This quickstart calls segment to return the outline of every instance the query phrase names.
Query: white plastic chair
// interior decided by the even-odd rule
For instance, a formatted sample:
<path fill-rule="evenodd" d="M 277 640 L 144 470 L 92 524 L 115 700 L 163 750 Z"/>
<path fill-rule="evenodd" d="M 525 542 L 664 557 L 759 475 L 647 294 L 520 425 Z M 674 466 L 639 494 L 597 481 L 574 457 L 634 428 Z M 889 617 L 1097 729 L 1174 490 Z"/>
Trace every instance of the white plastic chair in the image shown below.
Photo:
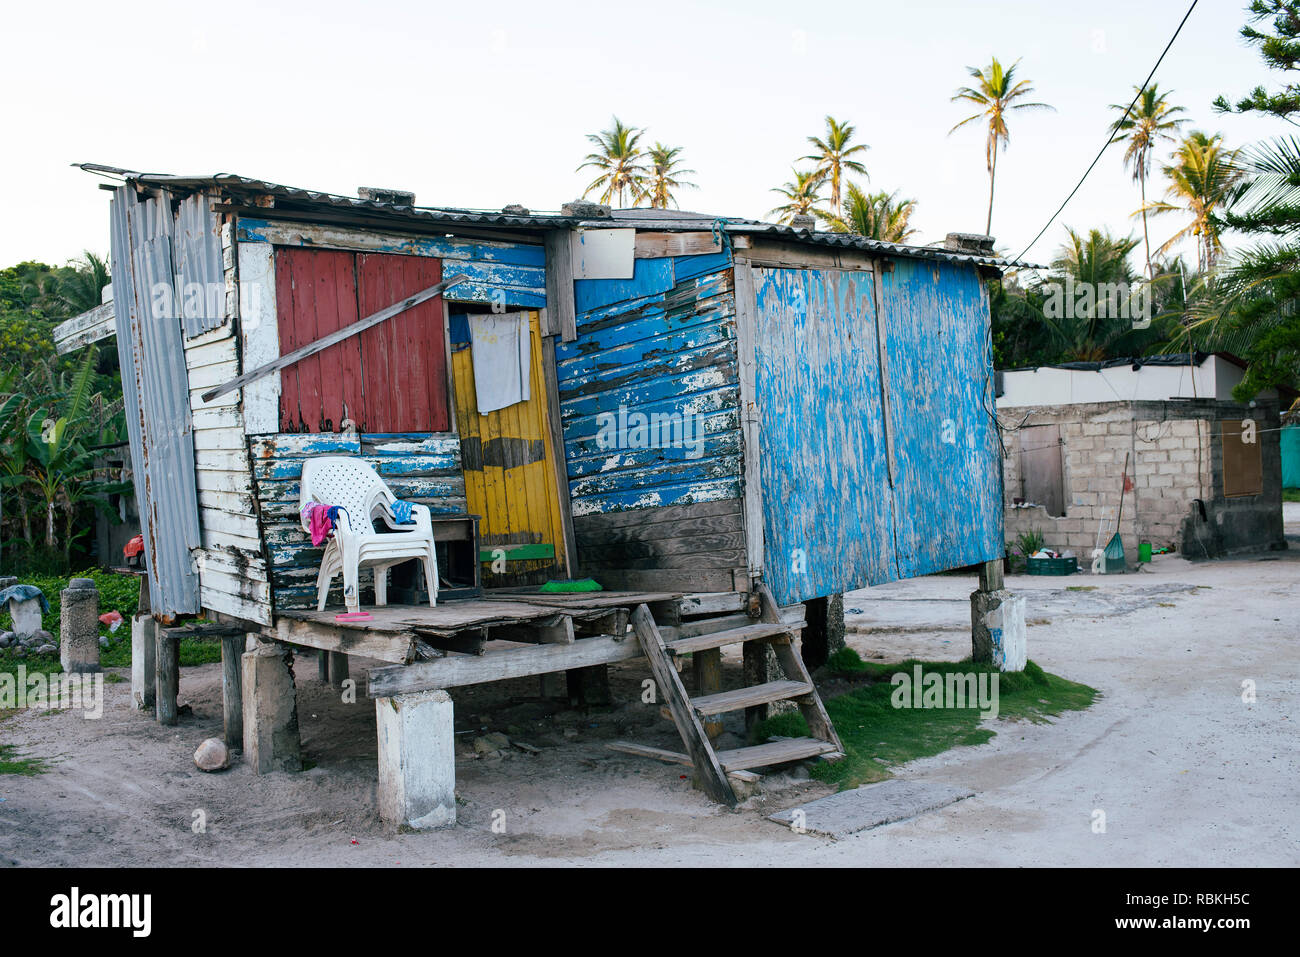
<path fill-rule="evenodd" d="M 345 606 L 350 614 L 360 610 L 358 583 L 360 567 L 371 567 L 374 572 L 376 606 L 386 605 L 388 569 L 412 558 L 422 560 L 430 606 L 436 606 L 438 575 L 436 555 L 429 509 L 425 505 L 413 504 L 411 516 L 415 524 L 397 524 L 390 507 L 397 500 L 371 465 L 360 458 L 341 456 L 323 456 L 305 461 L 300 482 L 300 515 L 303 529 L 310 531 L 309 519 L 301 511 L 310 501 L 342 507 L 324 551 L 317 580 L 318 610 L 324 610 L 333 577 L 342 573 Z M 371 522 L 378 517 L 391 531 L 377 532 Z"/>

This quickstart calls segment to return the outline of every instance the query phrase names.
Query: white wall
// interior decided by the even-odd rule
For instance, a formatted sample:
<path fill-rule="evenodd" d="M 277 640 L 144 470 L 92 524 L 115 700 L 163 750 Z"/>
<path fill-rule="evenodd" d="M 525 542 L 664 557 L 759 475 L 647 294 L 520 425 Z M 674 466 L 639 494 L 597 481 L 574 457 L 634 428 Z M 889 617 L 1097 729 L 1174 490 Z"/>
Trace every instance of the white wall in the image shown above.
<path fill-rule="evenodd" d="M 1074 370 L 1046 367 L 1030 370 L 1008 371 L 1003 374 L 1004 395 L 997 399 L 997 407 L 1004 408 L 1141 400 L 1162 401 L 1174 398 L 1212 398 L 1231 401 L 1231 391 L 1242 379 L 1244 372 L 1234 364 L 1213 355 L 1197 366 L 1143 366 L 1136 372 L 1127 364 L 1097 371 Z M 1271 398 L 1274 394 L 1270 391 L 1261 394 Z"/>

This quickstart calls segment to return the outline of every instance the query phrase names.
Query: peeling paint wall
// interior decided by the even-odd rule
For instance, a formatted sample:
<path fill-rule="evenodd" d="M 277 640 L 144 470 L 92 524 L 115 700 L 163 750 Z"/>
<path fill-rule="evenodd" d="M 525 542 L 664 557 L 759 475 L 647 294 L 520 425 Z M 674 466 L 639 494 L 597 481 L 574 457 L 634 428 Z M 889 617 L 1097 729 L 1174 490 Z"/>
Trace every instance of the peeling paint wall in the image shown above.
<path fill-rule="evenodd" d="M 694 575 L 695 590 L 732 590 L 733 570 L 746 564 L 740 506 L 742 471 L 734 289 L 728 253 L 636 260 L 634 277 L 627 280 L 580 280 L 574 283 L 578 338 L 571 343 L 556 342 L 557 374 L 567 469 L 579 564 L 611 587 L 673 587 Z"/>

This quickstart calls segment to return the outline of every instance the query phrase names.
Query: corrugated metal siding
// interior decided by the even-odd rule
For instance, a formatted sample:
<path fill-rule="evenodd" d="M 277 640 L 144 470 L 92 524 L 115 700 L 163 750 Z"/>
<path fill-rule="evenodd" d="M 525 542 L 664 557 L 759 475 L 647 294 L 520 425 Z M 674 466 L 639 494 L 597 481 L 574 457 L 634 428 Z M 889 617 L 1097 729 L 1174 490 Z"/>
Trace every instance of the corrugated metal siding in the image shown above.
<path fill-rule="evenodd" d="M 993 369 L 986 288 L 973 265 L 896 260 L 893 271 L 885 274 L 882 285 L 896 469 L 895 508 L 897 574 L 902 579 L 1002 557 L 1004 553 L 1000 447 L 994 420 Z"/>
<path fill-rule="evenodd" d="M 276 609 L 314 607 L 316 600 L 315 584 L 323 549 L 312 546 L 309 536 L 302 530 L 299 515 L 299 480 L 305 459 L 326 454 L 360 456 L 376 468 L 396 497 L 428 505 L 436 513 L 465 513 L 465 484 L 461 471 L 459 438 L 451 434 L 405 434 L 381 435 L 331 434 L 279 434 L 248 439 L 262 523 L 262 533 L 272 560 L 271 581 Z M 341 602 L 338 580 L 332 600 Z"/>
<path fill-rule="evenodd" d="M 760 417 L 760 470 L 764 512 L 764 577 L 781 605 L 894 579 L 894 551 L 872 273 L 823 269 L 755 268 L 756 320 L 756 394 Z"/>
<path fill-rule="evenodd" d="M 637 261 L 634 280 L 575 281 L 578 338 L 571 343 L 556 343 L 558 385 L 573 516 L 738 498 L 741 493 L 741 443 L 735 327 L 735 300 L 731 270 L 724 255 Z M 699 416 L 704 428 L 701 456 L 684 447 L 638 448 L 627 415 Z M 616 449 L 599 447 L 600 413 L 622 414 Z"/>
<path fill-rule="evenodd" d="M 185 336 L 192 337 L 220 326 L 225 320 L 225 279 L 219 225 L 211 209 L 211 200 L 205 193 L 189 195 L 180 202 L 176 215 L 175 231 L 172 238 L 173 258 L 178 269 L 180 285 L 177 290 Z"/>
<path fill-rule="evenodd" d="M 191 551 L 200 545 L 193 436 L 180 322 L 178 315 L 153 315 L 155 289 L 174 289 L 173 219 L 168 195 L 139 201 L 132 186 L 116 189 L 111 208 L 111 253 L 117 338 L 138 507 L 142 521 L 153 614 L 164 619 L 200 611 L 199 581 Z"/>

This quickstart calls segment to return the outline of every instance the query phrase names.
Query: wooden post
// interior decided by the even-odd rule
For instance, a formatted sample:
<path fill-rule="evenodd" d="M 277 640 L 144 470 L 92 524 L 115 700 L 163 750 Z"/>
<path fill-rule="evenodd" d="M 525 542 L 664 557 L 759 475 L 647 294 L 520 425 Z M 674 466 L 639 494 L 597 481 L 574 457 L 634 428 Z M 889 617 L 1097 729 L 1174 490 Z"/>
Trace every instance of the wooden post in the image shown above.
<path fill-rule="evenodd" d="M 328 683 L 329 679 L 329 670 L 330 652 L 323 649 L 317 651 L 318 661 L 318 674 L 319 680 L 323 683 Z"/>
<path fill-rule="evenodd" d="M 349 678 L 349 658 L 347 654 L 342 652 L 329 652 L 329 680 L 334 688 L 341 689 L 345 680 Z"/>
<path fill-rule="evenodd" d="M 167 628 L 158 625 L 155 632 L 156 672 L 156 717 L 159 724 L 173 726 L 178 723 L 179 668 L 179 637 Z"/>
<path fill-rule="evenodd" d="M 695 651 L 692 656 L 697 696 L 703 696 L 722 691 L 722 654 L 720 648 Z M 712 716 L 703 720 L 703 727 L 710 740 L 714 741 L 722 734 L 724 727 L 720 716 Z"/>
<path fill-rule="evenodd" d="M 572 618 L 564 615 L 556 625 L 538 627 L 539 642 L 546 644 L 574 644 L 575 638 Z M 567 700 L 569 696 L 568 680 L 565 673 L 554 672 L 540 675 L 540 693 L 543 698 L 558 698 Z"/>
<path fill-rule="evenodd" d="M 224 734 L 225 744 L 231 749 L 242 750 L 243 744 L 242 657 L 246 642 L 245 635 L 222 636 L 222 675 Z"/>
<path fill-rule="evenodd" d="M 1004 563 L 1002 559 L 982 563 L 979 572 L 979 591 L 997 591 L 1004 588 Z"/>

